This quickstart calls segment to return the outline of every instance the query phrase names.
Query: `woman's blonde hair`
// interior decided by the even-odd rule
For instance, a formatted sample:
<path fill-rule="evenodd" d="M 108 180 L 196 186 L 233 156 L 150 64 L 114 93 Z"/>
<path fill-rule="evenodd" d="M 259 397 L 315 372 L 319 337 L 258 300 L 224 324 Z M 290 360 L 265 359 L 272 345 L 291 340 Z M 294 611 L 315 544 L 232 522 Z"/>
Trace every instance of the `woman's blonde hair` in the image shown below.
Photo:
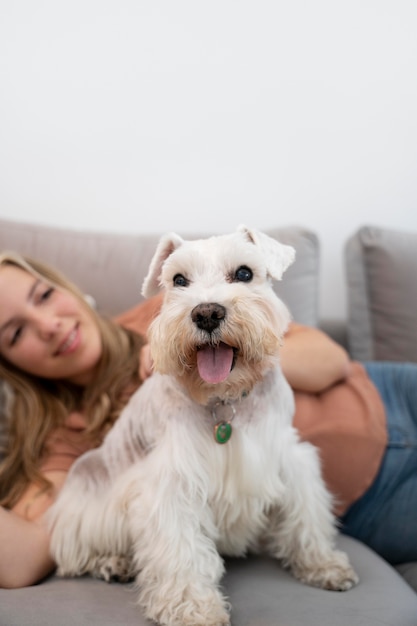
<path fill-rule="evenodd" d="M 0 257 L 0 265 L 14 265 L 59 288 L 66 290 L 75 296 L 95 321 L 100 331 L 102 342 L 102 355 L 97 373 L 91 383 L 83 389 L 64 381 L 46 380 L 29 374 L 14 366 L 0 355 L 0 377 L 12 388 L 13 398 L 8 423 L 8 440 L 5 459 L 0 466 L 0 506 L 13 507 L 29 483 L 35 482 L 47 489 L 51 484 L 40 474 L 39 467 L 46 439 L 53 429 L 62 424 L 70 412 L 82 410 L 87 418 L 86 438 L 90 439 L 92 447 L 100 444 L 104 435 L 114 423 L 127 400 L 127 390 L 139 385 L 139 351 L 145 340 L 137 334 L 122 328 L 97 313 L 87 302 L 81 291 L 61 274 L 43 263 L 12 253 L 2 253 Z"/>

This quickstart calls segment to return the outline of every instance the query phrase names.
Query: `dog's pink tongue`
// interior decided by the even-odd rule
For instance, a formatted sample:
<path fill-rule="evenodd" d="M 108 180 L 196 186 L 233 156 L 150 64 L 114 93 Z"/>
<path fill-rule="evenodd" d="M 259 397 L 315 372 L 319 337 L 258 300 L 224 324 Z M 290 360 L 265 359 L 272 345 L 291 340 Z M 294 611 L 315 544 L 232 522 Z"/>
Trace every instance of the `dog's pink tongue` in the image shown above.
<path fill-rule="evenodd" d="M 197 352 L 197 364 L 199 375 L 205 382 L 213 384 L 223 382 L 228 376 L 231 370 L 233 361 L 233 349 L 222 342 L 216 347 L 206 346 Z"/>

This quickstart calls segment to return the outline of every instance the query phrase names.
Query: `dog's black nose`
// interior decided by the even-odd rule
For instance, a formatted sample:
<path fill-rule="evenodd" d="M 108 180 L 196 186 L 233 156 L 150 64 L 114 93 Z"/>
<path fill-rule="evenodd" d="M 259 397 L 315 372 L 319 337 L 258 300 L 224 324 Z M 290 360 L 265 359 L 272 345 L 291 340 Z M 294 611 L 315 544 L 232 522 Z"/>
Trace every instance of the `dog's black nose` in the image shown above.
<path fill-rule="evenodd" d="M 197 325 L 199 329 L 212 333 L 219 325 L 226 315 L 226 311 L 225 307 L 217 303 L 203 303 L 198 305 L 192 310 L 191 315 L 192 321 Z"/>

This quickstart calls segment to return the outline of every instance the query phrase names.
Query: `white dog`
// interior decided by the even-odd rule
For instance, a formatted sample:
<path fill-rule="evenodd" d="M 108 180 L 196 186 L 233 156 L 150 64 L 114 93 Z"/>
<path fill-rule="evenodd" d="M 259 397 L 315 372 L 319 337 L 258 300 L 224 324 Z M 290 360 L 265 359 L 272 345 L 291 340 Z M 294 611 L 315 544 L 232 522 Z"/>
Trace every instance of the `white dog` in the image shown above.
<path fill-rule="evenodd" d="M 301 441 L 291 424 L 294 407 L 293 396 L 279 366 L 279 347 L 289 321 L 289 311 L 271 289 L 271 278 L 279 279 L 294 257 L 294 250 L 261 233 L 241 227 L 234 234 L 187 242 L 174 234 L 161 239 L 142 290 L 147 297 L 164 288 L 165 302 L 149 333 L 156 372 L 135 394 L 100 448 L 81 457 L 71 471 L 66 484 L 50 513 L 52 552 L 61 575 L 75 576 L 87 572 L 104 577 L 137 575 L 139 602 L 147 617 L 163 625 L 223 626 L 230 624 L 229 607 L 218 586 L 225 568 L 220 555 L 242 556 L 249 551 L 265 552 L 279 559 L 300 581 L 326 589 L 347 590 L 359 580 L 344 553 L 334 550 L 335 526 L 331 510 L 331 499 L 323 483 L 316 448 Z"/>

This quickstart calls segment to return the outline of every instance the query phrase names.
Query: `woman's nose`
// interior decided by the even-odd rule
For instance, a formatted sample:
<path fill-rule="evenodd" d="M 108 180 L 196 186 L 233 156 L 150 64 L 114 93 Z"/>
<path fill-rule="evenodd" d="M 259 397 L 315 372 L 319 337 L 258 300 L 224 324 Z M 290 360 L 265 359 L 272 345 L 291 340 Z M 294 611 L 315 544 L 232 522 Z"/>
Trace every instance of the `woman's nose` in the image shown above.
<path fill-rule="evenodd" d="M 60 327 L 60 320 L 57 316 L 49 314 L 41 314 L 36 317 L 35 322 L 36 328 L 39 335 L 42 339 L 48 339 L 54 336 Z"/>

